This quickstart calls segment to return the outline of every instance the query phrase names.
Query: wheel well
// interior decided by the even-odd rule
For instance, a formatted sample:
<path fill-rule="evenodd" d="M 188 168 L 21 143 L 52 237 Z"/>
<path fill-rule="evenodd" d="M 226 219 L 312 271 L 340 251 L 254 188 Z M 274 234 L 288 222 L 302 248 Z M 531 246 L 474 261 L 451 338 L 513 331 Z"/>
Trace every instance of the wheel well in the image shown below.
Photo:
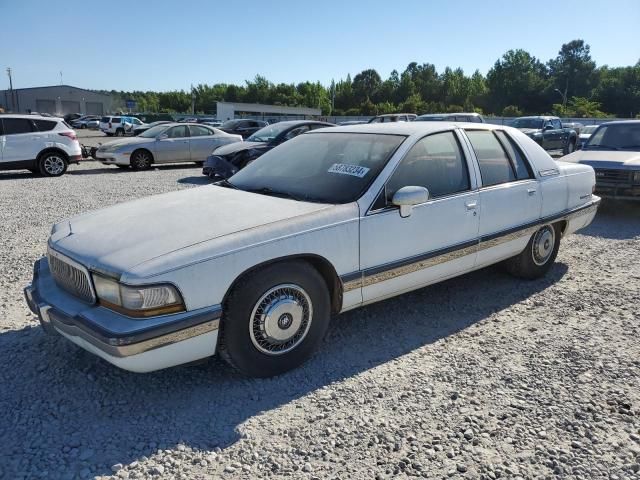
<path fill-rule="evenodd" d="M 60 154 L 68 163 L 69 159 L 69 158 L 67 154 L 62 150 L 58 148 L 52 147 L 43 150 L 39 153 L 37 157 L 37 161 L 39 162 L 41 158 L 45 155 L 49 153 L 55 153 Z"/>
<path fill-rule="evenodd" d="M 338 313 L 342 307 L 342 283 L 333 266 L 328 260 L 323 257 L 313 254 L 300 254 L 277 258 L 262 263 L 250 268 L 237 276 L 225 294 L 222 304 L 226 304 L 227 299 L 230 293 L 241 280 L 261 269 L 274 264 L 281 263 L 293 260 L 302 260 L 308 263 L 320 273 L 326 283 L 330 296 L 332 313 Z"/>
<path fill-rule="evenodd" d="M 131 153 L 130 160 L 132 159 L 136 152 L 143 151 L 147 152 L 151 158 L 151 163 L 155 162 L 154 161 L 154 157 L 152 152 L 146 148 L 137 148 Z"/>
<path fill-rule="evenodd" d="M 567 226 L 567 222 L 566 220 L 562 220 L 553 224 L 553 225 L 559 232 L 561 237 L 563 236 Z"/>

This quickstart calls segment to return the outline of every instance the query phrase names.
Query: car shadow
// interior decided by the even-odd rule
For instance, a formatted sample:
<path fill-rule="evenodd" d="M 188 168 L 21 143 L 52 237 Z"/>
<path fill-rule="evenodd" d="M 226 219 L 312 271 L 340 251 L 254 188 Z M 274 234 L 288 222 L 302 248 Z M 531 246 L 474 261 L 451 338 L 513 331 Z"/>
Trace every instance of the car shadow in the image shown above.
<path fill-rule="evenodd" d="M 177 180 L 177 183 L 184 184 L 203 185 L 207 185 L 212 183 L 212 181 L 209 177 L 204 175 L 198 176 L 191 176 L 182 178 Z"/>
<path fill-rule="evenodd" d="M 640 236 L 640 202 L 623 201 L 610 199 L 603 199 L 596 215 L 592 223 L 587 227 L 577 232 L 578 234 L 608 239 L 621 240 L 631 239 Z"/>
<path fill-rule="evenodd" d="M 22 471 L 36 467 L 54 479 L 58 467 L 63 472 L 77 472 L 87 467 L 93 475 L 111 474 L 110 466 L 116 463 L 126 464 L 180 444 L 203 451 L 229 446 L 242 437 L 241 425 L 253 416 L 288 403 L 326 386 L 361 373 L 468 328 L 558 282 L 567 272 L 566 264 L 556 263 L 545 278 L 533 281 L 516 280 L 495 266 L 343 314 L 335 318 L 319 352 L 303 366 L 282 376 L 269 379 L 250 379 L 240 376 L 215 357 L 199 366 L 178 367 L 147 374 L 136 374 L 120 370 L 57 336 L 46 336 L 39 326 L 0 333 L 0 351 L 7 352 L 2 356 L 3 382 L 0 392 L 0 434 L 6 447 L 0 450 L 0 462 L 8 479 L 18 477 Z"/>

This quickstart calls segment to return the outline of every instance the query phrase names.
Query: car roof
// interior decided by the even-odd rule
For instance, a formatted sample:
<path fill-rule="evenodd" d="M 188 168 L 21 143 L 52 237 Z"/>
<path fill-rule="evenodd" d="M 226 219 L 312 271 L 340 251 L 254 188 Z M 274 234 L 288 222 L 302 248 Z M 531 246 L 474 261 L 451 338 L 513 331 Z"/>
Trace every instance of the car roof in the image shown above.
<path fill-rule="evenodd" d="M 447 121 L 443 122 L 404 122 L 382 123 L 371 123 L 330 127 L 321 130 L 325 133 L 335 132 L 340 133 L 356 133 L 387 134 L 393 134 L 410 136 L 416 134 L 425 134 L 435 132 L 444 131 L 459 127 L 464 127 L 476 130 L 482 129 L 489 130 L 510 128 L 502 125 L 468 122 L 454 122 Z"/>
<path fill-rule="evenodd" d="M 58 117 L 29 114 L 18 114 L 8 113 L 0 114 L 0 118 L 5 118 L 7 117 L 16 118 L 37 119 L 59 121 L 63 121 L 63 119 Z"/>
<path fill-rule="evenodd" d="M 555 116 L 542 115 L 539 115 L 535 116 L 528 116 L 518 117 L 513 120 L 524 119 L 559 119 L 559 117 Z"/>
<path fill-rule="evenodd" d="M 613 121 L 605 122 L 597 126 L 604 125 L 616 125 L 635 124 L 639 124 L 640 120 L 615 120 L 617 121 Z"/>

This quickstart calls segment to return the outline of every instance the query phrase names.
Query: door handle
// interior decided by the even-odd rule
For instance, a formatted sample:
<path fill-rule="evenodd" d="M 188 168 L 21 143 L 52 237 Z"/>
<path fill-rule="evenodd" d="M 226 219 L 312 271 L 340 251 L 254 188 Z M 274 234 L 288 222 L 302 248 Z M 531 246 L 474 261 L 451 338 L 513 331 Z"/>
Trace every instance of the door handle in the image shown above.
<path fill-rule="evenodd" d="M 527 192 L 529 196 L 532 196 L 536 194 L 537 190 L 534 188 L 531 188 L 527 189 Z"/>
<path fill-rule="evenodd" d="M 465 204 L 467 210 L 475 210 L 477 206 L 477 202 L 469 202 Z"/>

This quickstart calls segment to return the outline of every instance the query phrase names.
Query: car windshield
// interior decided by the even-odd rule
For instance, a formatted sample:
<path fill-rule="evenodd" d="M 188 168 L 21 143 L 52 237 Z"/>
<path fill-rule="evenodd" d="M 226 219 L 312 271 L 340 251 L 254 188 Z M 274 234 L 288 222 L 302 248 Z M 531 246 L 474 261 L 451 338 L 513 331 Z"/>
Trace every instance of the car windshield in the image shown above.
<path fill-rule="evenodd" d="M 406 137 L 399 135 L 340 133 L 312 133 L 297 137 L 264 154 L 229 179 L 231 185 L 242 190 L 315 202 L 337 204 L 355 201 L 362 195 Z"/>
<path fill-rule="evenodd" d="M 635 122 L 631 123 L 627 123 L 604 125 L 600 126 L 591 136 L 586 144 L 583 148 L 588 149 L 613 150 L 625 150 L 640 151 L 640 122 Z"/>
<path fill-rule="evenodd" d="M 235 127 L 240 121 L 241 120 L 228 120 L 221 125 L 222 128 L 231 129 Z"/>
<path fill-rule="evenodd" d="M 257 131 L 249 137 L 248 136 L 247 141 L 262 142 L 269 142 L 273 140 L 280 134 L 287 129 L 293 126 L 290 124 L 277 123 L 275 124 L 266 126 Z"/>
<path fill-rule="evenodd" d="M 167 127 L 167 126 L 163 124 L 164 125 L 157 125 L 150 128 L 138 136 L 138 137 L 145 138 L 154 138 L 156 137 L 164 131 Z"/>
<path fill-rule="evenodd" d="M 584 134 L 591 134 L 596 130 L 598 126 L 596 125 L 590 125 L 582 128 L 581 133 Z"/>
<path fill-rule="evenodd" d="M 543 120 L 538 118 L 521 118 L 513 121 L 512 126 L 516 128 L 522 128 L 541 129 L 543 125 Z"/>

